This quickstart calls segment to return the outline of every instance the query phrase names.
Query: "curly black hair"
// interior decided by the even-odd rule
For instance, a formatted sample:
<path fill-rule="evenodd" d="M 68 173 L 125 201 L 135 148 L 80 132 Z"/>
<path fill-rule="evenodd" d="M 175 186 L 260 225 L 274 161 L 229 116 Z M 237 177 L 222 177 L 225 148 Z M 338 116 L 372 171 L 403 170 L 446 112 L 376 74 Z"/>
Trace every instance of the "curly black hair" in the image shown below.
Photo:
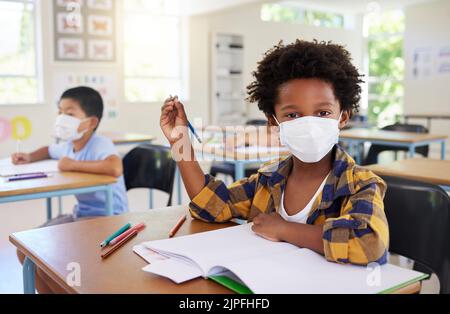
<path fill-rule="evenodd" d="M 311 42 L 297 39 L 294 43 L 285 46 L 282 41 L 265 53 L 264 59 L 258 63 L 258 68 L 252 75 L 257 79 L 247 87 L 248 95 L 247 101 L 258 104 L 259 109 L 268 116 L 275 115 L 274 108 L 278 98 L 279 88 L 285 83 L 294 79 L 301 79 L 314 78 L 322 80 L 331 84 L 333 88 L 335 96 L 339 101 L 343 111 L 347 111 L 353 114 L 359 110 L 359 104 L 361 97 L 361 88 L 359 84 L 364 82 L 361 78 L 363 77 L 352 63 L 350 53 L 342 46 L 328 42 L 314 40 Z"/>

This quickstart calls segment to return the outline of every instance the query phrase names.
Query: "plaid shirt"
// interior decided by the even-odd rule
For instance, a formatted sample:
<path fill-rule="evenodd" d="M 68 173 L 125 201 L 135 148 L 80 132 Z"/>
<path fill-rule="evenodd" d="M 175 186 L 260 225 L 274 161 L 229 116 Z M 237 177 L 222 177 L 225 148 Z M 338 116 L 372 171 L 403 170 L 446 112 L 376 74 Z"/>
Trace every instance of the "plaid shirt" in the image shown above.
<path fill-rule="evenodd" d="M 316 200 L 308 217 L 307 224 L 323 226 L 323 241 L 326 260 L 333 262 L 366 265 L 372 262 L 383 264 L 387 263 L 387 254 L 389 243 L 389 231 L 383 203 L 386 186 L 383 180 L 370 171 L 356 165 L 353 159 L 337 145 L 334 150 L 335 157 L 331 173 L 322 191 Z M 280 212 L 281 196 L 293 165 L 293 156 L 267 164 L 254 175 L 236 182 L 227 188 L 223 182 L 215 179 L 211 175 L 206 175 L 205 188 L 190 202 L 190 210 L 193 217 L 204 221 L 217 223 L 226 222 L 233 218 L 246 219 L 250 221 L 260 213 Z"/>

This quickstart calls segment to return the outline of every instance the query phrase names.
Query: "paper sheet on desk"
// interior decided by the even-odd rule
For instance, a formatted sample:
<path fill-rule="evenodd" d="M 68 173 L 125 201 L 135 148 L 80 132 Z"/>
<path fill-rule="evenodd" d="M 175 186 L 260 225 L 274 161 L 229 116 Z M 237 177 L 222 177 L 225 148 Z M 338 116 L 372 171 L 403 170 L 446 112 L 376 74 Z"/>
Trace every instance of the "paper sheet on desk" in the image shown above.
<path fill-rule="evenodd" d="M 46 160 L 24 165 L 14 165 L 10 158 L 5 159 L 0 159 L 0 177 L 5 177 L 9 176 L 26 174 L 33 173 L 53 173 L 58 172 L 58 161 L 54 160 Z"/>

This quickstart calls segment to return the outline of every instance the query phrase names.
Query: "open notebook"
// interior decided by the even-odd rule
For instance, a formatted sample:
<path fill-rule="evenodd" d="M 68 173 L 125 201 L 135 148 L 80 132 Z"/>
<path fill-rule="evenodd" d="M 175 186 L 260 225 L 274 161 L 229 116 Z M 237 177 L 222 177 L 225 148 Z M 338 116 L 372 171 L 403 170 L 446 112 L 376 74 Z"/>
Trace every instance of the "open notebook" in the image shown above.
<path fill-rule="evenodd" d="M 4 177 L 18 175 L 34 173 L 40 172 L 47 173 L 53 173 L 58 172 L 58 161 L 54 160 L 46 160 L 28 164 L 22 165 L 15 165 L 12 163 L 10 157 L 6 159 L 0 159 L 0 177 Z"/>
<path fill-rule="evenodd" d="M 151 263 L 142 269 L 147 272 L 166 277 L 177 283 L 182 283 L 200 277 L 208 278 L 218 282 L 237 292 L 265 294 L 290 293 L 385 293 L 428 277 L 424 274 L 390 265 L 369 269 L 365 267 L 350 265 L 341 265 L 326 261 L 324 257 L 306 249 L 302 249 L 287 243 L 277 243 L 266 240 L 254 234 L 249 223 L 245 225 L 171 239 L 146 242 L 135 247 L 135 252 Z M 166 257 L 157 259 L 153 258 L 158 254 Z"/>

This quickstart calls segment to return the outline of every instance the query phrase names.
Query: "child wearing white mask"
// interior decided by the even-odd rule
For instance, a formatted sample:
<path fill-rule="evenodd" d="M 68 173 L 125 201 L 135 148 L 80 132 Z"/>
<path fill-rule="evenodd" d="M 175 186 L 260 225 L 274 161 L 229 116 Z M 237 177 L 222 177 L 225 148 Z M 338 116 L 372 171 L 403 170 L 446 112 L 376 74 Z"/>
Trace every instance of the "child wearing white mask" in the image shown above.
<path fill-rule="evenodd" d="M 352 114 L 359 109 L 361 76 L 352 64 L 349 53 L 341 46 L 330 43 L 298 41 L 288 45 L 279 44 L 267 52 L 254 75 L 256 79 L 248 88 L 249 101 L 257 104 L 269 120 L 269 124 L 279 128 L 280 141 L 292 154 L 288 157 L 265 165 L 255 174 L 226 187 L 223 182 L 203 173 L 195 158 L 179 161 L 178 165 L 191 201 L 190 210 L 193 217 L 204 221 L 220 223 L 236 218 L 244 219 L 253 222 L 253 232 L 269 240 L 287 242 L 303 248 L 307 248 L 325 256 L 328 261 L 364 265 L 374 262 L 386 264 L 389 244 L 389 231 L 383 203 L 386 186 L 382 180 L 372 172 L 361 167 L 338 145 L 339 132 L 348 122 Z M 162 109 L 161 128 L 174 149 L 173 154 L 178 154 L 179 141 L 184 141 L 183 149 L 189 148 L 191 153 L 182 152 L 184 156 L 195 157 L 186 132 L 173 132 L 187 125 L 187 121 L 183 106 L 178 99 L 168 99 Z"/>
<path fill-rule="evenodd" d="M 17 153 L 12 155 L 12 162 L 17 165 L 30 163 L 48 159 L 54 159 L 59 160 L 59 170 L 66 172 L 78 172 L 112 176 L 118 178 L 117 183 L 113 185 L 113 211 L 116 216 L 128 211 L 128 203 L 123 175 L 122 162 L 111 140 L 95 133 L 102 118 L 104 105 L 101 95 L 94 89 L 87 87 L 77 87 L 65 91 L 61 97 L 58 107 L 59 111 L 54 127 L 55 137 L 60 140 L 60 144 L 53 144 L 39 149 L 31 153 Z M 103 192 L 76 195 L 78 203 L 75 207 L 73 214 L 60 216 L 46 223 L 42 227 L 73 222 L 79 220 L 102 216 L 106 216 L 106 198 Z M 40 293 L 55 293 L 62 292 L 57 284 L 38 268 L 36 279 L 36 287 Z M 24 255 L 18 251 L 19 260 L 23 263 Z"/>
<path fill-rule="evenodd" d="M 121 214 L 128 211 L 128 204 L 123 176 L 122 162 L 112 141 L 105 137 L 100 136 L 96 132 L 103 115 L 103 101 L 101 95 L 93 89 L 88 87 L 77 87 L 64 92 L 59 103 L 59 114 L 56 119 L 54 132 L 55 137 L 60 140 L 60 144 L 54 144 L 39 149 L 31 153 L 17 153 L 12 155 L 13 164 L 24 164 L 49 159 L 59 159 L 59 170 L 67 172 L 80 172 L 112 176 L 118 178 L 118 182 L 113 186 L 114 214 Z M 52 225 L 59 222 L 71 222 L 78 218 L 104 216 L 106 215 L 106 202 L 104 193 L 90 193 L 77 196 L 78 203 L 75 209 L 74 214 L 56 218 L 54 221 L 50 221 L 47 225 Z"/>

